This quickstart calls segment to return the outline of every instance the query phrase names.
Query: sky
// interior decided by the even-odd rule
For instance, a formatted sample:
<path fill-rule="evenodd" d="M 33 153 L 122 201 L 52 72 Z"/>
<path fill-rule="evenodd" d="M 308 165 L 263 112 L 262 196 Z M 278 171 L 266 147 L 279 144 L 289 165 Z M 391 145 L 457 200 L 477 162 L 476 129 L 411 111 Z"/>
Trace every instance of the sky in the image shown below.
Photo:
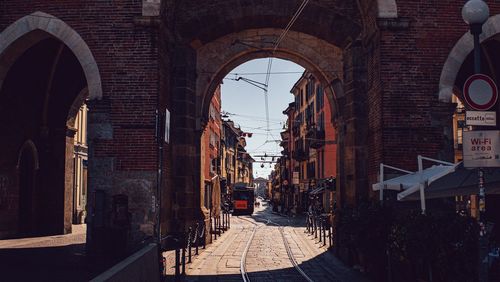
<path fill-rule="evenodd" d="M 305 69 L 290 61 L 273 58 L 268 91 L 269 119 L 269 133 L 267 128 L 264 91 L 253 85 L 242 80 L 236 81 L 234 79 L 241 77 L 263 83 L 265 82 L 269 58 L 253 60 L 243 64 L 234 69 L 224 78 L 221 90 L 222 100 L 222 111 L 228 113 L 229 119 L 233 120 L 236 125 L 240 125 L 243 131 L 253 133 L 251 138 L 246 137 L 247 145 L 246 149 L 256 161 L 262 158 L 257 155 L 279 155 L 282 149 L 279 145 L 280 135 L 287 117 L 282 113 L 293 100 L 293 96 L 290 91 Z M 267 178 L 274 166 L 267 163 L 261 169 L 261 164 L 256 162 L 253 167 L 254 177 L 262 177 Z M 273 160 L 268 157 L 268 161 Z"/>

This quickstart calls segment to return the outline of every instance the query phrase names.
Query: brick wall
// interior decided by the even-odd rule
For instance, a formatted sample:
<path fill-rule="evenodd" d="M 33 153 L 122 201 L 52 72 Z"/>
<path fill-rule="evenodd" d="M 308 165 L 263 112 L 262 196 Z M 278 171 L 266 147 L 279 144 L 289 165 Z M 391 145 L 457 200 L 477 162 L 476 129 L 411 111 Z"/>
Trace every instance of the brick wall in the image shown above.
<path fill-rule="evenodd" d="M 373 116 L 380 116 L 380 126 L 375 126 L 379 121 L 375 119 L 371 120 L 374 129 L 383 128 L 382 136 L 377 135 L 373 137 L 380 140 L 383 147 L 383 159 L 386 163 L 400 166 L 409 169 L 416 169 L 417 164 L 416 159 L 417 154 L 432 157 L 439 157 L 441 151 L 446 150 L 443 128 L 434 125 L 440 122 L 435 120 L 435 114 L 443 110 L 443 106 L 439 106 L 438 96 L 440 75 L 444 64 L 451 50 L 462 35 L 468 32 L 468 26 L 462 21 L 461 10 L 464 3 L 459 1 L 420 1 L 398 0 L 399 19 L 389 20 L 379 20 L 380 32 L 380 49 L 375 54 L 375 59 L 379 62 L 378 67 L 380 71 L 380 84 L 374 84 L 372 90 L 375 95 L 382 89 L 383 97 L 376 95 L 372 98 L 374 104 L 381 104 L 380 112 L 376 112 Z M 488 2 L 492 16 L 500 11 L 500 3 Z M 374 180 L 374 170 L 371 170 L 371 179 Z M 376 155 L 382 154 L 377 148 Z"/>
<path fill-rule="evenodd" d="M 129 196 L 129 210 L 132 214 L 130 242 L 142 240 L 146 236 L 153 235 L 154 214 L 151 208 L 151 200 L 156 188 L 156 176 L 157 158 L 155 134 L 155 112 L 159 90 L 158 29 L 147 20 L 142 19 L 142 0 L 128 1 L 4 1 L 0 4 L 0 31 L 18 19 L 39 10 L 61 19 L 79 34 L 88 46 L 96 61 L 102 83 L 103 100 L 93 101 L 89 104 L 89 141 L 90 145 L 89 164 L 90 192 L 100 189 L 106 190 L 105 226 L 112 223 L 108 215 L 111 210 L 110 196 L 121 193 Z M 92 198 L 88 201 L 92 204 Z"/>

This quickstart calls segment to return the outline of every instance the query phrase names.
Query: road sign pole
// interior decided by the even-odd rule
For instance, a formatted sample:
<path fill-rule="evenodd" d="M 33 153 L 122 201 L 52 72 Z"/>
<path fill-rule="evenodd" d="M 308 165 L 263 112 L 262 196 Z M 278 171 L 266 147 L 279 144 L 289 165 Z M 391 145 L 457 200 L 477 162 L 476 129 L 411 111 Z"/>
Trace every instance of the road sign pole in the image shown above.
<path fill-rule="evenodd" d="M 479 190 L 478 208 L 479 208 L 478 215 L 479 229 L 480 227 L 479 236 L 479 273 L 480 281 L 488 281 L 488 246 L 488 242 L 486 225 L 485 202 L 484 172 L 481 166 L 478 170 L 478 176 L 479 182 L 478 186 Z"/>

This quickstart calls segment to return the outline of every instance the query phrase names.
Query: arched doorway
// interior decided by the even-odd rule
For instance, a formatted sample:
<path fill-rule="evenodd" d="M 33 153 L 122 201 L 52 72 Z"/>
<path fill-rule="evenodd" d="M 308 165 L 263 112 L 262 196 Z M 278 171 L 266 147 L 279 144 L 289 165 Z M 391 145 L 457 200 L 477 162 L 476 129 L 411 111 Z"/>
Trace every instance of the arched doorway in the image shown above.
<path fill-rule="evenodd" d="M 72 229 L 74 173 L 75 134 L 82 130 L 83 121 L 78 118 L 78 111 L 87 97 L 97 98 L 101 95 L 99 74 L 93 58 L 87 46 L 74 30 L 57 18 L 40 12 L 36 12 L 17 21 L 4 30 L 0 42 L 0 62 L 3 67 L 0 73 L 0 127 L 4 137 L 1 143 L 0 173 L 10 180 L 7 189 L 9 204 L 0 208 L 0 218 L 14 218 L 0 224 L 0 238 L 28 235 L 46 235 L 70 233 Z"/>
<path fill-rule="evenodd" d="M 38 191 L 36 187 L 36 182 L 38 167 L 38 153 L 33 142 L 27 140 L 19 153 L 18 165 L 19 177 L 19 235 L 22 236 L 28 236 L 32 234 L 36 234 L 39 227 L 37 225 L 37 216 L 39 213 L 38 209 L 39 204 L 37 195 Z"/>

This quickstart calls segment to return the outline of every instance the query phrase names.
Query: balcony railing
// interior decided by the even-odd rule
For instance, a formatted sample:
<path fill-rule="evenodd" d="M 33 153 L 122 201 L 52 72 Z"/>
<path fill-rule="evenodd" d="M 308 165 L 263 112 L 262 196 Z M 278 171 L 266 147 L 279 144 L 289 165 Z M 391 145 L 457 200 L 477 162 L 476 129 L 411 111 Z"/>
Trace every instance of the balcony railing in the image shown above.
<path fill-rule="evenodd" d="M 302 149 L 298 149 L 298 150 L 293 151 L 292 155 L 293 159 L 294 159 L 298 161 L 303 161 L 307 160 L 309 156 L 308 151 Z"/>
<path fill-rule="evenodd" d="M 324 129 L 319 130 L 315 128 L 310 128 L 312 129 L 309 129 L 306 136 L 309 140 L 310 144 L 310 148 L 311 147 L 316 149 L 321 147 L 324 145 L 325 133 Z"/>

